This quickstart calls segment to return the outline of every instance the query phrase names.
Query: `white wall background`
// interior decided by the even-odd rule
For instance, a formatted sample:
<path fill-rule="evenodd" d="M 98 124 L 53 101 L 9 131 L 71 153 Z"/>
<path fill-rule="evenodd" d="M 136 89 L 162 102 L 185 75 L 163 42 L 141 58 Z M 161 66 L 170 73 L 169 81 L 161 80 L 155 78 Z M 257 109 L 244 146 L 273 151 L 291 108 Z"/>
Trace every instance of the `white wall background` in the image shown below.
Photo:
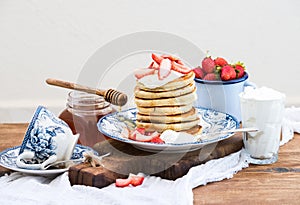
<path fill-rule="evenodd" d="M 116 0 L 112 1 L 90 0 L 0 0 L 0 122 L 24 122 L 29 121 L 37 105 L 45 105 L 57 113 L 64 108 L 68 90 L 51 87 L 45 84 L 45 78 L 52 77 L 75 82 L 84 64 L 97 48 L 120 36 L 133 32 L 151 30 L 169 32 L 190 40 L 204 51 L 209 50 L 213 56 L 222 56 L 231 61 L 244 61 L 251 75 L 250 79 L 258 85 L 271 87 L 285 93 L 287 97 L 287 105 L 300 106 L 299 84 L 300 80 L 300 59 L 299 55 L 300 39 L 300 1 L 296 0 L 199 0 L 164 1 L 160 0 L 143 1 L 139 0 Z"/>

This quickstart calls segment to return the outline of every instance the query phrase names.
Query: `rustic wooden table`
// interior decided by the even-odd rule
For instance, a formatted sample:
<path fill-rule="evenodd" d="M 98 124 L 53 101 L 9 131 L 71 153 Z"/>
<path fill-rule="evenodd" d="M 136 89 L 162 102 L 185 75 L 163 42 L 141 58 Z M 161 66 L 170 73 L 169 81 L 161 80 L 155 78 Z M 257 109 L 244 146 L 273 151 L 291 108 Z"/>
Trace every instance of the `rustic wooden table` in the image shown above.
<path fill-rule="evenodd" d="M 300 204 L 300 135 L 296 133 L 294 139 L 280 148 L 279 157 L 279 161 L 271 165 L 264 166 L 250 165 L 249 168 L 244 169 L 236 174 L 233 178 L 219 182 L 211 183 L 205 186 L 201 186 L 193 190 L 194 194 L 194 204 L 274 204 Z M 11 147 L 16 146 L 21 144 L 24 134 L 27 128 L 27 124 L 0 124 L 0 152 Z M 0 176 L 8 172 L 8 170 L 0 166 Z"/>

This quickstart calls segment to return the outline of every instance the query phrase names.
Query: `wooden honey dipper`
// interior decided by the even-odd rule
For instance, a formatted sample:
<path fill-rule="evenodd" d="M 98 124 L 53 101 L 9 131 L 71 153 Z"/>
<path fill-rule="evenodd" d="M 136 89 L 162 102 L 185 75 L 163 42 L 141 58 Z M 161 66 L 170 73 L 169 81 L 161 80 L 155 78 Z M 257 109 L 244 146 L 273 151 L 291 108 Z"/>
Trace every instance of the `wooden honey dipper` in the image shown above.
<path fill-rule="evenodd" d="M 61 87 L 71 89 L 85 92 L 98 95 L 103 96 L 106 101 L 111 103 L 115 105 L 122 106 L 126 104 L 127 102 L 127 95 L 120 92 L 114 89 L 102 90 L 81 85 L 56 79 L 55 79 L 50 78 L 46 79 L 47 84 Z"/>

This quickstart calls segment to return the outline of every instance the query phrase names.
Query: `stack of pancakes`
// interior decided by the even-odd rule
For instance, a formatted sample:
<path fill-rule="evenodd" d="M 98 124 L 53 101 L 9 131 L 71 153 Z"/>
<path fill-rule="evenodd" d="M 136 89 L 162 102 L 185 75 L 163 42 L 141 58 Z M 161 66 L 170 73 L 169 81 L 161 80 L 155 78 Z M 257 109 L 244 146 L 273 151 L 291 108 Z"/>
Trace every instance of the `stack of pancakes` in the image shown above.
<path fill-rule="evenodd" d="M 200 132 L 201 127 L 199 124 L 200 119 L 199 119 L 197 111 L 193 106 L 194 102 L 197 98 L 194 80 L 194 72 L 189 72 L 189 73 L 166 84 L 160 87 L 151 89 L 144 86 L 142 83 L 138 82 L 135 88 L 135 101 L 138 110 L 136 124 L 138 128 L 145 128 L 146 131 L 151 132 L 156 131 L 161 133 L 166 130 L 169 129 L 177 131 L 187 132 L 194 135 Z"/>

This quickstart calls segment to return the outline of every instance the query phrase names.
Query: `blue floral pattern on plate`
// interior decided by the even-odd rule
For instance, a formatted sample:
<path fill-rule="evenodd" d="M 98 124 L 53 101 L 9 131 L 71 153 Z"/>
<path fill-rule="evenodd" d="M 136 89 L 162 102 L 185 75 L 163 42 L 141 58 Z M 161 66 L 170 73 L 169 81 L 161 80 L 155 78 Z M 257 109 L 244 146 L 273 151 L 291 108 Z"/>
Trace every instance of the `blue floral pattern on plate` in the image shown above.
<path fill-rule="evenodd" d="M 64 172 L 68 170 L 68 168 L 60 169 L 39 170 L 37 170 L 23 169 L 16 166 L 16 159 L 20 150 L 20 146 L 16 147 L 10 148 L 0 153 L 0 165 L 8 169 L 15 171 L 17 171 L 30 174 L 43 175 L 49 175 L 58 174 Z M 86 152 L 91 151 L 96 155 L 98 155 L 98 153 L 92 149 L 92 148 L 77 144 L 73 152 L 71 159 L 79 159 L 84 158 L 83 153 Z"/>
<path fill-rule="evenodd" d="M 153 152 L 165 151 L 166 152 L 184 152 L 199 149 L 206 145 L 226 139 L 234 135 L 232 133 L 215 136 L 215 137 L 198 141 L 177 144 L 173 143 L 158 144 L 146 142 L 140 142 L 128 139 L 121 136 L 121 131 L 128 126 L 128 122 L 132 123 L 132 126 L 136 126 L 133 124 L 135 123 L 137 110 L 138 109 L 134 108 L 120 112 L 107 115 L 100 119 L 97 125 L 100 132 L 109 137 L 116 140 L 131 144 L 140 149 Z M 235 129 L 239 127 L 239 122 L 232 116 L 228 114 L 209 109 L 201 108 L 196 108 L 198 112 L 200 118 L 202 129 L 202 134 L 213 132 L 218 132 L 218 131 Z"/>

